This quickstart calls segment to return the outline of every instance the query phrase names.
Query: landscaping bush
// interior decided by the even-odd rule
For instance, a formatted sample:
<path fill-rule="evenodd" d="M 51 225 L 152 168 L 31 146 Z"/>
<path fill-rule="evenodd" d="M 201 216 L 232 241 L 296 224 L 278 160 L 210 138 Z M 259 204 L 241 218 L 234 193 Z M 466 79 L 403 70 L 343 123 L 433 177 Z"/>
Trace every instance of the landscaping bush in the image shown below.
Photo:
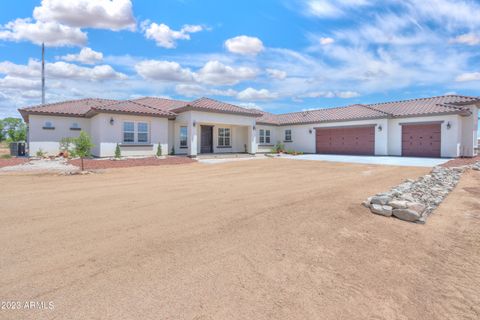
<path fill-rule="evenodd" d="M 66 137 L 68 138 L 62 138 L 60 141 L 59 146 L 60 144 L 59 148 L 62 156 L 66 158 L 75 157 L 74 144 L 75 139 L 71 137 Z"/>
<path fill-rule="evenodd" d="M 171 153 L 171 155 L 175 155 L 175 150 L 174 146 L 172 146 Z"/>
<path fill-rule="evenodd" d="M 39 148 L 36 153 L 36 156 L 42 158 L 44 158 L 46 156 L 46 152 L 45 152 L 40 148 Z"/>
<path fill-rule="evenodd" d="M 157 151 L 156 155 L 157 157 L 161 157 L 162 155 L 162 147 L 160 143 L 158 143 Z"/>
<path fill-rule="evenodd" d="M 283 143 L 279 142 L 271 149 L 272 153 L 278 153 L 285 152 L 285 147 Z"/>
<path fill-rule="evenodd" d="M 121 150 L 119 144 L 116 144 L 115 155 L 115 159 L 120 159 L 121 157 Z"/>

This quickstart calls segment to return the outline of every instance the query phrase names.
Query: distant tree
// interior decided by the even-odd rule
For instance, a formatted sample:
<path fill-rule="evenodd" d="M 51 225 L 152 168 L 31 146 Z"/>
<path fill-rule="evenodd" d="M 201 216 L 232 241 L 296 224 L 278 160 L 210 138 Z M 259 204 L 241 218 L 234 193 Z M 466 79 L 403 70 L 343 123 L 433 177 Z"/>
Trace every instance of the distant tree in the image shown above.
<path fill-rule="evenodd" d="M 10 117 L 2 120 L 2 128 L 3 136 L 6 136 L 7 140 L 13 142 L 21 141 L 25 141 L 26 139 L 26 124 L 19 118 L 14 118 Z"/>
<path fill-rule="evenodd" d="M 4 132 L 4 124 L 2 119 L 0 119 L 0 142 L 4 141 L 6 138 L 6 136 Z"/>
<path fill-rule="evenodd" d="M 81 131 L 79 136 L 74 140 L 75 146 L 75 154 L 80 157 L 81 161 L 81 170 L 84 171 L 84 159 L 85 157 L 89 157 L 91 154 L 91 148 L 94 146 L 91 140 L 91 138 L 86 132 L 82 131 Z"/>

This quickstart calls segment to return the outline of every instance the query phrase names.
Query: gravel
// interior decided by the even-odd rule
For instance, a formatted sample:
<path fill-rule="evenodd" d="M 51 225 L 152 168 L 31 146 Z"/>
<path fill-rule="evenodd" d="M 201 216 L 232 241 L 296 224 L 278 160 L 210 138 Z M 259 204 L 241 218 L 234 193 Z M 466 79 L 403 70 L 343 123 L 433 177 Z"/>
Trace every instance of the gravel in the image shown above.
<path fill-rule="evenodd" d="M 56 159 L 43 159 L 33 160 L 21 164 L 0 168 L 0 172 L 49 172 L 68 173 L 75 172 L 79 171 L 79 168 L 66 162 L 68 161 L 62 158 L 58 158 Z"/>

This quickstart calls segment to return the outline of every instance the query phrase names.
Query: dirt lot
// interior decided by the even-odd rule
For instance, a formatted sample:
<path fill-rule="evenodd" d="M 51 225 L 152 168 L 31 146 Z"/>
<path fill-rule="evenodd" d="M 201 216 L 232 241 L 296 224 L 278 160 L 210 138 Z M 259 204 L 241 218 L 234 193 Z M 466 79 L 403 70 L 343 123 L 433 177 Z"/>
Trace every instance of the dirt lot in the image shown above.
<path fill-rule="evenodd" d="M 459 185 L 424 226 L 373 215 L 359 204 L 365 197 L 426 172 L 426 168 L 384 167 L 276 159 L 210 165 L 193 164 L 181 166 L 140 167 L 110 170 L 105 173 L 85 176 L 0 176 L 0 257 L 0 301 L 53 301 L 54 310 L 0 311 L 1 319 L 316 319 L 478 319 L 480 314 L 480 172 L 468 172 Z"/>

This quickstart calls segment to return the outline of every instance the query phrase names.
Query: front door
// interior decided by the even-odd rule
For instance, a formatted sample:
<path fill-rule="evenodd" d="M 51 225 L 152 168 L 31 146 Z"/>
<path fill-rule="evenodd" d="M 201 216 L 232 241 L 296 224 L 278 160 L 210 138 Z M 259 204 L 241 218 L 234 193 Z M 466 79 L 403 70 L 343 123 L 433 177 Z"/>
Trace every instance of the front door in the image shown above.
<path fill-rule="evenodd" d="M 213 126 L 203 126 L 202 124 L 201 129 L 201 153 L 213 153 Z"/>

